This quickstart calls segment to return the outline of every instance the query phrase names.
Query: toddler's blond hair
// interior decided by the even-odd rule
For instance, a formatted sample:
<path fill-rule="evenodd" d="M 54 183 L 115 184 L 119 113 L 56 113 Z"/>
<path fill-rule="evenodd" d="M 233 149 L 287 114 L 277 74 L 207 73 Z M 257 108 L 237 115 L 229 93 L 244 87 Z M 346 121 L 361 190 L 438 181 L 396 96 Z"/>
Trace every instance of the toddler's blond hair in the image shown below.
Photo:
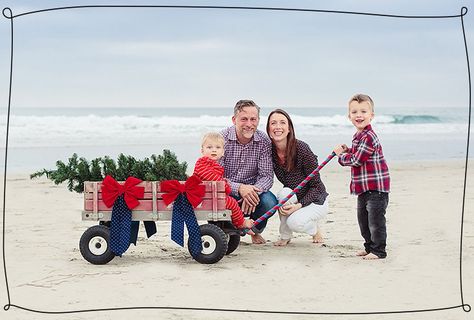
<path fill-rule="evenodd" d="M 201 147 L 203 147 L 206 141 L 209 141 L 216 142 L 224 146 L 225 142 L 223 137 L 220 133 L 216 132 L 209 132 L 204 135 L 202 139 Z"/>

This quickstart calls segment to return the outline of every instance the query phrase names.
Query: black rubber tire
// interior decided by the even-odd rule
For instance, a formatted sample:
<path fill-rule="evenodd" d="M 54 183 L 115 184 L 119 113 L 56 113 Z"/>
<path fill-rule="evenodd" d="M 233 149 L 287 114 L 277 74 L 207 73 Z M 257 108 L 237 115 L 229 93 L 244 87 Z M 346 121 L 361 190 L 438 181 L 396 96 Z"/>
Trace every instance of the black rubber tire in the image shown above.
<path fill-rule="evenodd" d="M 81 237 L 79 244 L 80 251 L 84 259 L 93 264 L 98 265 L 106 264 L 112 260 L 116 256 L 110 249 L 110 231 L 108 227 L 101 225 L 97 225 L 87 229 Z M 91 251 L 91 245 L 95 251 Z"/>
<path fill-rule="evenodd" d="M 205 264 L 211 264 L 215 263 L 219 261 L 223 258 L 226 253 L 228 249 L 227 237 L 223 230 L 217 226 L 212 224 L 205 224 L 200 226 L 201 237 L 203 249 L 199 254 L 193 255 L 189 249 L 189 238 L 188 241 L 188 249 L 191 255 L 197 262 Z"/>
<path fill-rule="evenodd" d="M 227 255 L 228 255 L 233 252 L 237 249 L 240 243 L 241 237 L 240 235 L 232 234 L 228 234 L 229 239 L 228 244 L 228 248 L 226 254 Z"/>

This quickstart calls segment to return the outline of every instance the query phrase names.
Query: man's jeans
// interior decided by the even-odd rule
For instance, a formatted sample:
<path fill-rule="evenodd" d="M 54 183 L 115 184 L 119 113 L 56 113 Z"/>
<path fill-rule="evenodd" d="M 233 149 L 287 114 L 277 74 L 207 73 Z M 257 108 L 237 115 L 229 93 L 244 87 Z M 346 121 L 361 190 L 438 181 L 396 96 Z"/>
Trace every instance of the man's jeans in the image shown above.
<path fill-rule="evenodd" d="M 250 214 L 250 218 L 254 220 L 254 221 L 261 217 L 262 216 L 268 211 L 274 207 L 278 202 L 275 196 L 272 192 L 268 191 L 267 192 L 263 192 L 259 195 L 260 201 L 256 208 L 254 212 Z M 256 226 L 256 227 L 261 233 L 263 231 L 267 223 L 267 219 L 265 219 L 257 225 Z M 239 200 L 241 199 L 240 195 L 239 197 L 233 197 L 237 199 L 235 200 Z"/>
<path fill-rule="evenodd" d="M 364 245 L 366 253 L 372 253 L 376 255 L 380 258 L 386 258 L 386 240 L 387 236 L 386 229 L 386 222 L 385 215 L 389 200 L 388 193 L 375 191 L 368 191 L 359 195 L 357 201 L 357 209 L 358 221 L 361 233 L 365 241 Z"/>

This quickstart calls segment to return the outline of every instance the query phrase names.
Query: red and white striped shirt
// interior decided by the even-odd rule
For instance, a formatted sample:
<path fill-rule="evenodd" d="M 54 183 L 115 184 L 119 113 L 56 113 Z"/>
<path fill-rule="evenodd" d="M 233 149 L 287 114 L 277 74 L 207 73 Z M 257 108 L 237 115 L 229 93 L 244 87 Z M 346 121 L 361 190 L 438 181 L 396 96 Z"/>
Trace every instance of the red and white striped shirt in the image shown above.
<path fill-rule="evenodd" d="M 202 157 L 197 160 L 194 170 L 194 175 L 198 176 L 201 180 L 206 181 L 225 181 L 223 177 L 224 173 L 224 168 L 220 164 L 213 160 L 207 157 Z M 226 208 L 231 210 L 232 214 L 231 215 L 233 225 L 239 228 L 243 226 L 244 220 L 244 216 L 235 198 L 228 195 L 230 192 L 230 187 L 226 181 Z"/>

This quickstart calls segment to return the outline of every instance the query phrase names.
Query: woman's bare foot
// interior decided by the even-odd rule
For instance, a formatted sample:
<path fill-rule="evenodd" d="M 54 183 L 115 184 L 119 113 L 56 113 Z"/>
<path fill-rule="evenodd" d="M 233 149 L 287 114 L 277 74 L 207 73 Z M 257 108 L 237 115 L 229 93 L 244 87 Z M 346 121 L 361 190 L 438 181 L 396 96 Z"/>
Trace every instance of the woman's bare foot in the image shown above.
<path fill-rule="evenodd" d="M 360 251 L 356 253 L 356 256 L 360 256 L 363 257 L 368 255 L 368 253 L 364 250 L 362 251 Z"/>
<path fill-rule="evenodd" d="M 291 239 L 281 239 L 279 240 L 275 242 L 274 241 L 274 246 L 285 246 L 290 243 Z"/>
<path fill-rule="evenodd" d="M 254 244 L 265 244 L 266 242 L 264 238 L 259 234 L 254 234 L 256 235 L 251 235 L 253 245 Z"/>
<path fill-rule="evenodd" d="M 364 256 L 363 255 L 363 259 L 367 260 L 371 260 L 380 259 L 378 256 L 372 253 L 370 253 L 368 254 Z"/>
<path fill-rule="evenodd" d="M 314 243 L 324 243 L 324 239 L 320 231 L 318 230 L 316 234 L 312 236 L 313 240 L 311 241 Z"/>

